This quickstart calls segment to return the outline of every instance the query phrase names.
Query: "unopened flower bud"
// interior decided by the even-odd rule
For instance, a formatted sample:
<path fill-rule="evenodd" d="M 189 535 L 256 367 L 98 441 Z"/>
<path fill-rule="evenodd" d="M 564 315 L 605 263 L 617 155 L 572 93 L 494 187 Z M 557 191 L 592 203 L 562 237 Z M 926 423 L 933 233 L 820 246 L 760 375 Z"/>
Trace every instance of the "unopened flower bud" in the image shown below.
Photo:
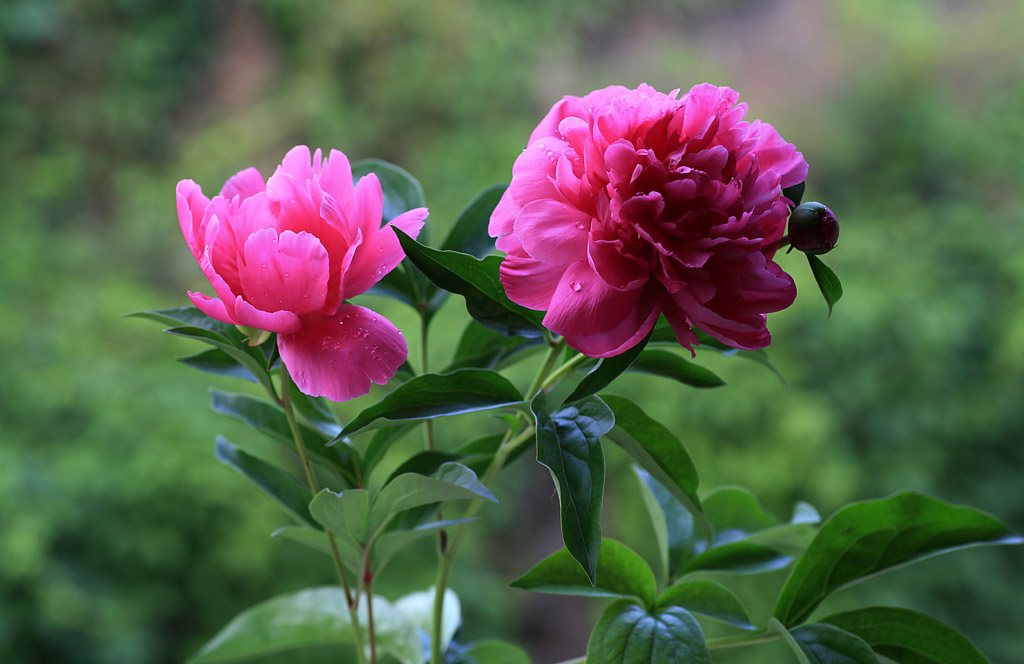
<path fill-rule="evenodd" d="M 807 202 L 794 209 L 790 216 L 788 227 L 789 237 L 792 247 L 809 254 L 823 254 L 832 250 L 836 245 L 839 235 L 839 224 L 833 212 L 823 204 L 816 202 Z"/>

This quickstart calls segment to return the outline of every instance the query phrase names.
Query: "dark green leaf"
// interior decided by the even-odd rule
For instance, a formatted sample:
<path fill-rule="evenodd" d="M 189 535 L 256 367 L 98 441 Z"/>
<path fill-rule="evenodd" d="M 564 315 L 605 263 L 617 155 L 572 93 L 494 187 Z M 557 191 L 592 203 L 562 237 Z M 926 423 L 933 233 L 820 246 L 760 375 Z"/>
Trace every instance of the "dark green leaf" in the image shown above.
<path fill-rule="evenodd" d="M 207 664 L 247 661 L 262 655 L 311 646 L 352 643 L 354 635 L 344 594 L 340 587 L 330 586 L 304 590 L 275 597 L 247 609 L 234 618 L 220 633 L 188 661 L 194 664 Z M 385 599 L 374 596 L 373 603 L 378 648 L 406 664 L 423 664 L 422 647 L 413 625 Z M 365 599 L 360 609 L 360 623 L 365 622 Z"/>
<path fill-rule="evenodd" d="M 699 571 L 710 571 L 743 574 L 757 573 L 779 569 L 788 565 L 794 558 L 767 546 L 743 539 L 713 546 L 701 552 L 688 561 L 684 569 L 684 574 Z"/>
<path fill-rule="evenodd" d="M 300 526 L 289 526 L 280 528 L 273 532 L 271 536 L 275 538 L 282 538 L 287 539 L 311 548 L 324 554 L 330 556 L 331 552 L 326 535 L 324 531 L 308 527 Z"/>
<path fill-rule="evenodd" d="M 755 496 L 746 487 L 734 486 L 722 486 L 714 489 L 704 497 L 703 506 L 704 513 L 718 533 L 730 530 L 751 533 L 778 525 L 778 521 L 764 510 Z"/>
<path fill-rule="evenodd" d="M 342 429 L 323 397 L 312 397 L 300 391 L 293 381 L 289 381 L 291 401 L 294 409 L 301 417 L 324 436 L 331 438 L 335 438 Z M 350 448 L 344 451 L 349 456 L 355 454 L 355 450 Z"/>
<path fill-rule="evenodd" d="M 235 343 L 244 343 L 245 336 L 233 325 L 211 318 L 193 306 L 187 306 L 146 311 L 142 311 L 125 314 L 126 317 L 137 317 L 146 318 L 173 327 L 181 326 L 202 328 L 217 335 L 221 341 Z"/>
<path fill-rule="evenodd" d="M 425 196 L 421 185 L 410 173 L 394 164 L 378 159 L 367 159 L 356 162 L 351 165 L 354 181 L 370 173 L 374 173 L 380 181 L 383 194 L 383 222 L 389 222 L 401 214 L 415 208 L 426 207 Z"/>
<path fill-rule="evenodd" d="M 380 279 L 377 283 L 372 286 L 368 293 L 393 298 L 408 305 L 414 309 L 419 310 L 422 297 L 418 285 L 414 283 L 415 278 L 407 268 L 407 263 L 403 261 Z"/>
<path fill-rule="evenodd" d="M 695 467 L 684 446 L 672 432 L 649 416 L 637 405 L 624 397 L 613 395 L 601 395 L 604 400 L 615 414 L 615 427 L 608 436 L 629 453 L 639 464 L 678 499 L 703 527 L 710 534 L 710 527 L 701 510 L 701 503 L 697 493 L 699 478 Z"/>
<path fill-rule="evenodd" d="M 615 540 L 603 538 L 599 552 L 596 571 L 596 584 L 592 584 L 588 576 L 567 549 L 562 549 L 548 556 L 520 578 L 508 584 L 512 587 L 544 593 L 589 596 L 624 597 L 634 597 L 648 606 L 653 605 L 656 591 L 656 582 L 652 571 L 645 561 L 629 547 Z"/>
<path fill-rule="evenodd" d="M 726 587 L 716 582 L 708 580 L 694 580 L 680 583 L 666 589 L 657 599 L 657 607 L 679 606 L 691 612 L 703 614 L 742 628 L 750 630 L 755 628 L 746 609 L 736 595 Z"/>
<path fill-rule="evenodd" d="M 213 346 L 229 355 L 259 380 L 260 384 L 270 393 L 274 393 L 274 387 L 266 370 L 266 360 L 259 348 L 249 347 L 242 342 L 226 341 L 224 335 L 200 327 L 186 326 L 164 329 L 167 333 L 204 342 Z"/>
<path fill-rule="evenodd" d="M 816 623 L 802 626 L 790 631 L 791 639 L 787 639 L 791 646 L 799 649 L 810 664 L 878 664 L 878 658 L 867 643 L 857 636 L 831 625 Z"/>
<path fill-rule="evenodd" d="M 782 191 L 783 196 L 787 197 L 792 203 L 793 208 L 800 205 L 806 186 L 806 182 L 802 182 L 786 188 Z"/>
<path fill-rule="evenodd" d="M 782 591 L 774 611 L 775 617 L 788 627 L 802 622 L 825 597 L 843 587 L 898 566 L 955 549 L 981 544 L 1017 544 L 1023 541 L 995 518 L 971 508 L 956 506 L 916 492 L 901 492 L 887 498 L 848 505 L 832 516 L 822 527 L 793 570 Z"/>
<path fill-rule="evenodd" d="M 764 349 L 752 350 L 741 350 L 730 346 L 714 338 L 698 329 L 694 328 L 694 333 L 698 336 L 699 345 L 694 348 L 698 351 L 705 350 L 712 350 L 726 357 L 740 357 L 756 362 L 768 368 L 774 373 L 785 383 L 784 378 L 772 362 Z M 679 345 L 673 330 L 665 319 L 661 318 L 656 324 L 652 334 L 651 343 Z"/>
<path fill-rule="evenodd" d="M 654 527 L 663 567 L 663 576 L 667 579 L 675 578 L 684 566 L 691 553 L 691 549 L 694 526 L 693 516 L 665 487 L 639 466 L 634 465 L 633 469 L 640 483 L 643 498 Z M 659 530 L 663 530 L 664 534 L 659 534 Z"/>
<path fill-rule="evenodd" d="M 380 421 L 418 420 L 490 409 L 519 403 L 523 400 L 517 389 L 504 377 L 492 371 L 480 369 L 463 369 L 447 374 L 423 374 L 401 385 L 379 402 L 363 411 L 343 429 L 340 436 L 346 436 L 372 425 L 381 426 L 388 423 Z"/>
<path fill-rule="evenodd" d="M 502 334 L 529 337 L 537 337 L 543 334 L 542 313 L 525 308 L 509 300 L 499 280 L 500 258 L 493 256 L 481 260 L 463 253 L 433 249 L 417 242 L 400 231 L 396 232 L 408 258 L 435 284 L 443 289 L 464 296 L 469 314 L 486 327 Z"/>
<path fill-rule="evenodd" d="M 367 474 L 380 462 L 389 448 L 403 436 L 418 425 L 417 421 L 401 422 L 384 426 L 376 431 L 365 451 L 364 467 Z M 336 441 L 332 441 L 330 445 L 334 445 Z"/>
<path fill-rule="evenodd" d="M 583 568 L 592 584 L 596 582 L 596 571 L 601 540 L 600 521 L 603 499 L 605 464 L 600 439 L 614 424 L 613 412 L 598 397 L 589 397 L 551 414 L 547 412 L 545 395 L 541 390 L 530 404 L 536 420 L 537 460 L 549 469 L 555 482 L 560 504 L 562 533 L 566 548 Z"/>
<path fill-rule="evenodd" d="M 626 371 L 642 352 L 650 337 L 650 334 L 636 345 L 617 356 L 600 359 L 596 366 L 588 373 L 566 399 L 563 403 L 569 403 L 595 394 L 612 383 L 614 379 Z"/>
<path fill-rule="evenodd" d="M 215 454 L 218 459 L 241 473 L 282 506 L 293 516 L 304 523 L 316 525 L 307 507 L 311 498 L 311 491 L 289 474 L 277 467 L 244 452 L 224 438 L 218 436 L 215 447 Z"/>
<path fill-rule="evenodd" d="M 483 190 L 461 211 L 447 237 L 441 246 L 441 250 L 453 250 L 480 258 L 492 252 L 495 247 L 495 240 L 489 236 L 487 231 L 490 218 L 508 185 L 504 184 L 497 184 Z"/>
<path fill-rule="evenodd" d="M 492 369 L 498 368 L 505 359 L 524 350 L 539 349 L 543 342 L 541 338 L 528 338 L 517 336 L 508 336 L 496 333 L 471 319 L 463 332 L 451 363 L 445 370 L 446 373 L 460 368 L 473 367 Z"/>
<path fill-rule="evenodd" d="M 461 461 L 462 455 L 432 450 L 420 451 L 397 467 L 385 481 L 385 485 L 400 475 L 407 473 L 415 473 L 423 475 L 432 475 L 445 462 Z"/>
<path fill-rule="evenodd" d="M 684 384 L 700 388 L 710 388 L 725 385 L 725 381 L 708 369 L 684 358 L 675 353 L 659 349 L 645 349 L 629 367 L 628 371 L 660 376 L 672 379 Z"/>
<path fill-rule="evenodd" d="M 480 482 L 473 471 L 459 463 L 451 462 L 441 465 L 432 478 L 414 473 L 408 473 L 395 478 L 383 488 L 374 501 L 370 514 L 370 528 L 371 532 L 387 521 L 389 517 L 398 512 L 420 506 L 451 500 L 474 499 L 482 499 L 498 502 L 490 490 Z"/>
<path fill-rule="evenodd" d="M 879 654 L 902 664 L 988 664 L 988 660 L 966 637 L 954 629 L 927 615 L 909 609 L 890 607 L 870 607 L 829 616 L 819 621 L 838 627 L 861 638 Z"/>
<path fill-rule="evenodd" d="M 531 664 L 531 660 L 525 651 L 519 647 L 503 641 L 495 640 L 485 640 L 472 643 L 460 649 L 453 664 Z"/>
<path fill-rule="evenodd" d="M 208 374 L 237 378 L 253 382 L 259 381 L 250 371 L 231 356 L 218 348 L 211 348 L 190 356 L 178 358 L 179 362 Z"/>
<path fill-rule="evenodd" d="M 369 492 L 363 489 L 348 489 L 338 493 L 324 488 L 312 499 L 309 508 L 313 518 L 334 535 L 343 559 L 357 573 L 361 573 L 362 547 L 369 542 Z"/>
<path fill-rule="evenodd" d="M 711 660 L 700 625 L 690 613 L 678 606 L 663 607 L 650 614 L 642 607 L 627 600 L 619 600 L 608 607 L 595 626 L 587 647 L 586 664 L 710 664 Z"/>
<path fill-rule="evenodd" d="M 828 306 L 828 315 L 831 315 L 834 304 L 839 301 L 843 294 L 841 282 L 834 272 L 823 263 L 820 258 L 812 254 L 804 254 L 806 255 L 816 282 Z"/>

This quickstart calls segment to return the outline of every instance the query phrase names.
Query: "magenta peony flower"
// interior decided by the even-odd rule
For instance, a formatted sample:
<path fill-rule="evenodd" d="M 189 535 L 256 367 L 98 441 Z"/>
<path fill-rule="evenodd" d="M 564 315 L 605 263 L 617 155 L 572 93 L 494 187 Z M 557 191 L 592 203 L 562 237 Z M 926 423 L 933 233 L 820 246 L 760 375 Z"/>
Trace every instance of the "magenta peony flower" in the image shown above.
<path fill-rule="evenodd" d="M 617 356 L 643 339 L 663 312 L 681 344 L 689 348 L 698 341 L 691 325 L 734 347 L 753 350 L 770 344 L 765 314 L 790 306 L 796 294 L 793 280 L 771 258 L 785 230 L 789 202 L 780 191 L 805 180 L 808 168 L 801 154 L 768 124 L 742 121 L 746 108 L 732 89 L 707 84 L 696 86 L 679 100 L 678 91 L 666 96 L 645 84 L 634 90 L 616 86 L 559 101 L 531 134 L 527 148 L 515 161 L 511 184 L 491 217 L 489 231 L 506 255 L 501 267 L 501 280 L 511 300 L 529 308 L 547 311 L 543 324 L 584 354 L 597 357 Z"/>
<path fill-rule="evenodd" d="M 406 212 L 382 228 L 382 191 L 378 178 L 370 173 L 354 186 L 349 161 L 343 153 L 334 150 L 323 160 L 319 148 L 312 156 L 305 145 L 291 149 L 266 183 L 255 168 L 245 169 L 228 180 L 218 196 L 208 199 L 194 181 L 184 179 L 176 185 L 179 222 L 187 243 L 218 297 L 189 292 L 192 302 L 206 314 L 221 321 L 278 333 L 278 349 L 297 386 L 306 394 L 343 401 L 368 393 L 371 381 L 383 385 L 407 358 L 407 345 L 401 332 L 389 321 L 366 308 L 346 303 L 347 299 L 367 291 L 405 257 L 391 225 L 415 237 L 423 225 L 428 210 L 421 208 Z"/>

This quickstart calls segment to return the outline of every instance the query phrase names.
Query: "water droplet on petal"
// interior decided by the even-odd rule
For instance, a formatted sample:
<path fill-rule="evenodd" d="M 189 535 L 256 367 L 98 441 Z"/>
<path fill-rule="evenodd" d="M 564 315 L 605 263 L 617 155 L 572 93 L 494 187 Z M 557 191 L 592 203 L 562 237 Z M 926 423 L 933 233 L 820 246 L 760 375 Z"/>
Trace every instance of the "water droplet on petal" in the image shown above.
<path fill-rule="evenodd" d="M 267 264 L 266 263 L 262 263 L 261 266 L 263 268 L 267 268 Z"/>
<path fill-rule="evenodd" d="M 577 221 L 575 225 L 578 230 L 585 230 L 586 227 L 583 221 Z"/>
<path fill-rule="evenodd" d="M 287 278 L 288 276 L 289 278 L 289 273 L 287 272 L 286 272 L 282 275 Z"/>
<path fill-rule="evenodd" d="M 577 293 L 582 290 L 582 284 L 575 280 L 570 280 L 569 285 L 572 291 Z"/>

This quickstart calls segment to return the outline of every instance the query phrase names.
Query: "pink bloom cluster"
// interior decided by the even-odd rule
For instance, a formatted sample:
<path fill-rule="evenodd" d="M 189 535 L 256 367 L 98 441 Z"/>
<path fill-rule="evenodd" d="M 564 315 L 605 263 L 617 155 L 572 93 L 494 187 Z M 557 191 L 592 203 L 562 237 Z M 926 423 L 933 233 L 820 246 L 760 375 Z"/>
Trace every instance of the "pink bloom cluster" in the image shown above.
<path fill-rule="evenodd" d="M 567 96 L 555 105 L 530 136 L 529 144 L 514 164 L 511 184 L 491 217 L 489 231 L 506 255 L 500 277 L 510 299 L 526 307 L 546 311 L 544 324 L 586 355 L 602 357 L 618 355 L 643 340 L 663 312 L 681 344 L 689 348 L 698 341 L 691 325 L 736 348 L 755 349 L 770 344 L 765 314 L 789 307 L 796 295 L 793 280 L 771 258 L 784 233 L 790 204 L 780 191 L 805 180 L 808 168 L 801 154 L 768 124 L 742 121 L 747 108 L 732 89 L 703 84 L 678 99 L 678 91 L 666 96 L 645 84 L 634 90 L 614 85 L 579 98 Z"/>
<path fill-rule="evenodd" d="M 177 184 L 177 209 L 183 236 L 218 297 L 189 292 L 192 302 L 206 314 L 221 321 L 277 333 L 280 355 L 300 390 L 308 394 L 343 401 L 368 393 L 371 382 L 384 384 L 407 358 L 407 345 L 401 332 L 389 321 L 366 308 L 349 304 L 345 300 L 368 290 L 405 257 L 391 225 L 416 237 L 428 212 L 423 208 L 407 211 L 382 228 L 382 191 L 378 178 L 370 173 L 354 185 L 349 161 L 343 153 L 333 150 L 326 159 L 304 145 L 291 149 L 266 183 L 255 168 L 245 169 L 228 180 L 218 196 L 207 198 L 195 181 L 183 180 Z"/>

